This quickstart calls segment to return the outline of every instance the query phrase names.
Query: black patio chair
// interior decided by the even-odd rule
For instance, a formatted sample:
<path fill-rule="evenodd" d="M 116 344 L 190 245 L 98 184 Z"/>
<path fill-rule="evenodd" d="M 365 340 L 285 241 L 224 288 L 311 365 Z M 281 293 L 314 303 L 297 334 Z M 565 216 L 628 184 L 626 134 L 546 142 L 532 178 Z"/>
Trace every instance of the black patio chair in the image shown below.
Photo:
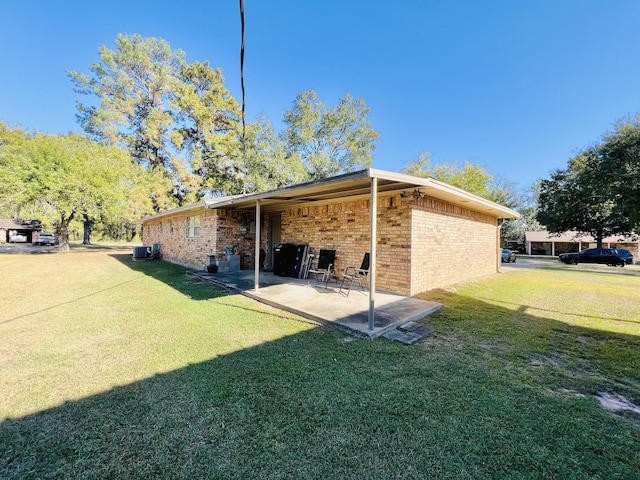
<path fill-rule="evenodd" d="M 334 272 L 334 267 L 336 252 L 336 250 L 326 250 L 320 249 L 316 264 L 311 266 L 307 273 L 310 275 L 315 275 L 317 281 L 324 283 L 325 287 L 331 279 L 331 277 Z M 322 276 L 319 280 L 318 276 Z"/>
<path fill-rule="evenodd" d="M 353 266 L 347 266 L 343 275 L 342 282 L 339 291 L 343 294 L 343 288 L 347 282 L 348 284 L 348 288 L 346 294 L 348 297 L 354 282 L 357 281 L 360 286 L 363 290 L 368 288 L 368 277 L 370 265 L 370 255 L 368 251 L 363 258 L 360 268 Z M 364 286 L 362 282 L 364 279 Z"/>

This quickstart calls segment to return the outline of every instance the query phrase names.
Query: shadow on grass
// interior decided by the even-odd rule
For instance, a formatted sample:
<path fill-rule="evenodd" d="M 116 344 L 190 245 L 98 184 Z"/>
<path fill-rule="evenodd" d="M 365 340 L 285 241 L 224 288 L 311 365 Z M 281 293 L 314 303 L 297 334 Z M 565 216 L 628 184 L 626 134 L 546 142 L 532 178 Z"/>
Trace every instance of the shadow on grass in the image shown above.
<path fill-rule="evenodd" d="M 216 299 L 219 304 L 230 308 L 244 310 L 249 312 L 268 313 L 276 317 L 290 320 L 294 318 L 300 322 L 317 326 L 317 323 L 300 317 L 296 317 L 292 314 L 286 314 L 281 310 L 260 304 L 260 308 L 251 308 L 223 301 L 224 298 L 239 295 L 213 283 L 205 281 L 194 276 L 187 275 L 184 267 L 167 262 L 151 260 L 145 261 L 134 261 L 131 254 L 121 254 L 111 253 L 111 257 L 119 261 L 132 270 L 151 277 L 166 284 L 191 299 L 198 301 L 203 301 Z"/>
<path fill-rule="evenodd" d="M 565 310 L 562 311 L 549 309 L 538 306 L 514 303 L 512 302 L 500 301 L 501 306 L 502 305 L 517 307 L 517 308 L 521 313 L 529 309 L 546 313 L 568 315 L 586 319 L 592 319 L 610 321 L 632 324 L 640 324 L 640 319 L 631 320 L 609 316 L 595 315 L 587 314 L 580 312 L 573 312 Z"/>
<path fill-rule="evenodd" d="M 145 275 L 150 276 L 169 285 L 177 290 L 184 295 L 195 300 L 206 300 L 228 296 L 228 292 L 221 288 L 198 280 L 194 278 L 190 278 L 183 281 L 177 281 L 177 275 L 183 272 L 185 268 L 165 262 L 133 262 L 132 255 L 124 253 L 111 253 L 110 256 L 121 262 L 131 269 Z M 123 282 L 117 283 L 109 287 L 76 297 L 72 299 L 32 311 L 28 313 L 0 322 L 0 324 L 5 324 L 54 309 L 64 305 L 71 304 L 103 293 L 110 290 L 118 288 L 130 283 L 134 283 L 138 280 L 135 278 Z"/>
<path fill-rule="evenodd" d="M 229 292 L 222 288 L 211 283 L 205 282 L 194 277 L 187 277 L 185 268 L 168 262 L 154 260 L 134 261 L 132 254 L 118 253 L 111 253 L 108 255 L 117 260 L 132 270 L 143 274 L 149 276 L 170 286 L 189 298 L 196 300 L 205 300 L 227 296 Z"/>
<path fill-rule="evenodd" d="M 100 242 L 88 244 L 84 244 L 81 242 L 74 241 L 69 243 L 70 249 L 71 251 L 76 253 L 81 252 L 110 251 L 127 251 L 132 252 L 134 247 L 140 244 L 126 242 L 122 243 L 114 242 Z"/>
<path fill-rule="evenodd" d="M 640 338 L 579 328 L 448 293 L 447 307 L 428 320 L 437 333 L 411 348 L 387 340 L 342 342 L 340 333 L 321 327 L 156 376 L 34 414 L 0 423 L 0 478 L 28 478 L 442 478 L 639 478 L 640 472 L 638 425 L 607 413 L 590 397 L 565 393 L 575 391 L 588 396 L 600 390 L 617 390 L 640 402 Z M 171 266 L 158 262 L 131 266 L 179 288 Z"/>
<path fill-rule="evenodd" d="M 569 265 L 558 261 L 557 263 L 553 263 L 537 265 L 536 268 L 547 270 L 560 271 L 571 271 L 575 270 L 580 271 L 598 274 L 609 275 L 616 275 L 640 277 L 640 268 L 636 265 L 632 265 L 624 267 L 610 267 L 605 265 L 589 264 Z"/>

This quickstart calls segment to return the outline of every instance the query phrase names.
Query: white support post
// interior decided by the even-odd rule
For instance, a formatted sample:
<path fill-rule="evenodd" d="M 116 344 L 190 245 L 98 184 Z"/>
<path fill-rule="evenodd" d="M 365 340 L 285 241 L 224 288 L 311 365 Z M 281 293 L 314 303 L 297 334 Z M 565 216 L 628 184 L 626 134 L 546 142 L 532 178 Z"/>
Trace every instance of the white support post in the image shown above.
<path fill-rule="evenodd" d="M 504 222 L 504 219 L 497 219 L 496 244 L 496 255 L 497 253 L 496 262 L 496 271 L 499 272 L 501 271 L 501 262 L 502 255 L 501 238 L 501 228 Z"/>
<path fill-rule="evenodd" d="M 376 281 L 377 227 L 377 178 L 373 177 L 371 180 L 371 193 L 370 208 L 371 212 L 370 227 L 370 253 L 369 276 L 369 304 L 368 327 L 370 331 L 374 330 L 375 322 L 375 301 Z"/>
<path fill-rule="evenodd" d="M 260 200 L 257 200 L 255 214 L 256 218 L 255 222 L 256 226 L 255 239 L 255 254 L 254 263 L 255 267 L 254 282 L 254 290 L 257 291 L 259 290 L 260 261 L 260 235 L 261 231 L 260 210 Z"/>

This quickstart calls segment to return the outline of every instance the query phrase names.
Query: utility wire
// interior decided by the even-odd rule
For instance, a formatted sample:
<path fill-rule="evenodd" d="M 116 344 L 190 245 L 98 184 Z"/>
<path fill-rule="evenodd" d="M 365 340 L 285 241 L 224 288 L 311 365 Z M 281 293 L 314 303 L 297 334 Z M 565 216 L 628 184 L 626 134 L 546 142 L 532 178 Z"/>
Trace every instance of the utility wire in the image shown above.
<path fill-rule="evenodd" d="M 244 0 L 239 0 L 241 27 L 241 39 L 240 62 L 241 83 L 242 101 L 242 136 L 241 141 L 242 145 L 243 167 L 243 194 L 247 194 L 246 173 L 246 144 L 245 140 L 246 134 L 245 109 L 245 95 L 244 72 L 244 58 L 245 42 L 244 43 L 245 32 Z"/>

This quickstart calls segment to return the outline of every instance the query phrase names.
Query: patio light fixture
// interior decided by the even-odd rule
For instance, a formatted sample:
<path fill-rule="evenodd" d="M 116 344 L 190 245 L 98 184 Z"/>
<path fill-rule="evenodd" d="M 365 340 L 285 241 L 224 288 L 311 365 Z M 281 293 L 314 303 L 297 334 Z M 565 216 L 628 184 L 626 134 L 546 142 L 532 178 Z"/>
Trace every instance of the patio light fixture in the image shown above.
<path fill-rule="evenodd" d="M 422 198 L 424 197 L 424 193 L 418 189 L 414 189 L 414 191 L 410 193 L 406 192 L 408 191 L 404 191 L 399 195 L 403 198 L 408 198 L 412 200 L 413 200 L 417 198 Z"/>

